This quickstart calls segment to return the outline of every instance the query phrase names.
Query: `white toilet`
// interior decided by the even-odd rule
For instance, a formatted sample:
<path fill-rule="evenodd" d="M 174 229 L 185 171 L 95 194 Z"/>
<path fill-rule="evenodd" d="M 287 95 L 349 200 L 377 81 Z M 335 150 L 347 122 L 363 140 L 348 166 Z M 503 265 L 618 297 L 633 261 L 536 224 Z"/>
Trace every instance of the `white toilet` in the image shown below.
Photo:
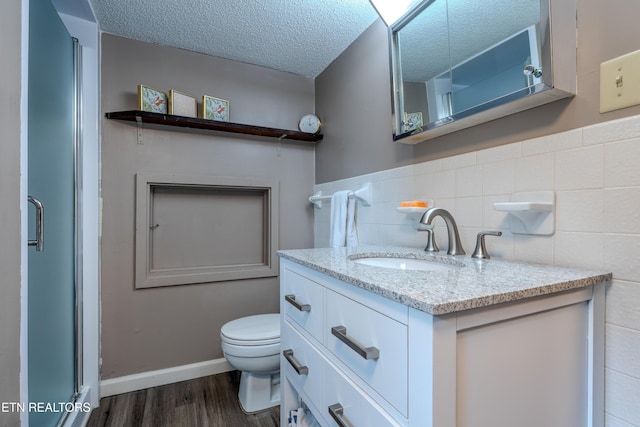
<path fill-rule="evenodd" d="M 279 374 L 280 348 L 280 314 L 264 314 L 240 318 L 224 324 L 221 329 L 221 347 L 227 362 L 236 369 L 242 372 L 238 395 L 242 409 L 248 413 L 260 411 L 280 404 L 280 378 Z"/>

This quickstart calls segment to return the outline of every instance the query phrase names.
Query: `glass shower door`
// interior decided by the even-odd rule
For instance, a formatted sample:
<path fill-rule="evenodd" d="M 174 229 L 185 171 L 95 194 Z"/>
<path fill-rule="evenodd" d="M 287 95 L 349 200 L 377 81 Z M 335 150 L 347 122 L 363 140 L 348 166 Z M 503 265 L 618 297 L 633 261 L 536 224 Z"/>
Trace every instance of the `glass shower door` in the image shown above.
<path fill-rule="evenodd" d="M 28 192 L 30 197 L 29 219 L 30 241 L 28 264 L 28 398 L 32 406 L 29 411 L 29 425 L 39 427 L 55 426 L 64 415 L 65 403 L 73 400 L 76 392 L 75 301 L 75 243 L 74 120 L 74 51 L 72 39 L 49 0 L 31 0 L 29 7 L 29 84 Z M 44 239 L 35 244 L 38 213 L 32 205 L 40 203 L 43 208 L 41 230 Z"/>

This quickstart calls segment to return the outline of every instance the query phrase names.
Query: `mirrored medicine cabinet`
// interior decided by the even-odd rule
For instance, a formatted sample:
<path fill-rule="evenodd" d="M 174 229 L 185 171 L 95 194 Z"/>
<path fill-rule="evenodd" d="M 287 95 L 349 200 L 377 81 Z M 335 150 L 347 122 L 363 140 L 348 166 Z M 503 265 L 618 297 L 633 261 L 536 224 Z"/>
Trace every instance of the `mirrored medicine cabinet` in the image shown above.
<path fill-rule="evenodd" d="M 426 0 L 418 3 L 415 8 L 389 27 L 390 51 L 392 74 L 394 123 L 394 141 L 413 144 L 574 95 L 576 91 L 576 0 Z"/>

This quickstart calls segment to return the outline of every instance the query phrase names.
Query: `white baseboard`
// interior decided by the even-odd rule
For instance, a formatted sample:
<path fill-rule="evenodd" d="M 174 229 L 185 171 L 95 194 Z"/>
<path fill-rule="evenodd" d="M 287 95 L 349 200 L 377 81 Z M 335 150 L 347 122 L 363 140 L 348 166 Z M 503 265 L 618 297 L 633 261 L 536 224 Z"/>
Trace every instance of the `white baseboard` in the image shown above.
<path fill-rule="evenodd" d="M 105 397 L 129 392 L 193 379 L 234 370 L 227 362 L 225 358 L 221 358 L 202 362 L 153 371 L 149 371 L 100 381 L 100 397 Z"/>

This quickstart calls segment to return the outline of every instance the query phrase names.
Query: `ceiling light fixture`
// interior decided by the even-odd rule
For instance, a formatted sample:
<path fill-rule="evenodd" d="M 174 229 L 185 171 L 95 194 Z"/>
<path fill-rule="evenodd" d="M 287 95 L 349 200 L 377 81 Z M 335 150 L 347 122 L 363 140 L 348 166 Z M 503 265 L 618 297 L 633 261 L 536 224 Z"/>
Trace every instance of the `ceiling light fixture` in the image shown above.
<path fill-rule="evenodd" d="M 370 0 L 370 2 L 387 26 L 391 26 L 412 9 L 421 0 Z"/>

